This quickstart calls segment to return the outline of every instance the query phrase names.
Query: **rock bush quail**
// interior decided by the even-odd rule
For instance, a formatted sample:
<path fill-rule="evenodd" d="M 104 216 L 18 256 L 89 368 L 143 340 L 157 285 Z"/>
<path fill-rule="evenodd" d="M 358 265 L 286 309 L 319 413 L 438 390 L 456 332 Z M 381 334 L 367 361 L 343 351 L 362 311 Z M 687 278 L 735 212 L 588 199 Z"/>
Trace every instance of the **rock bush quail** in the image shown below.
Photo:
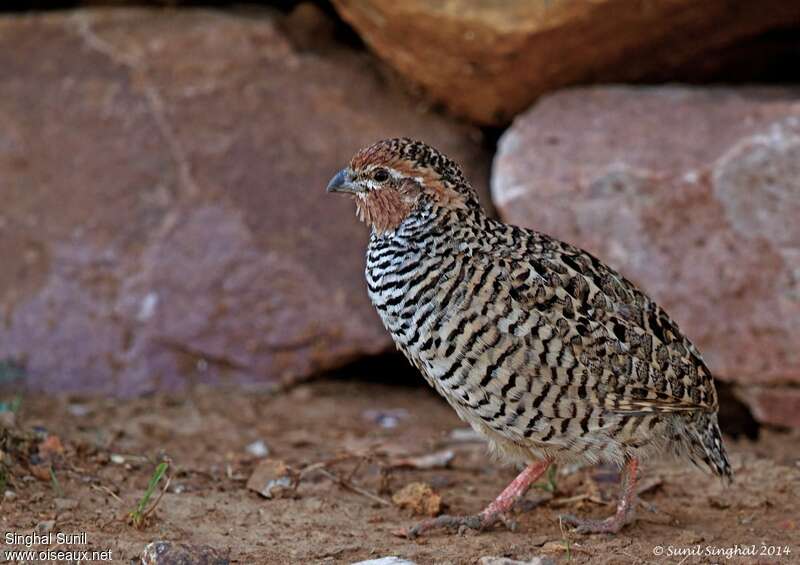
<path fill-rule="evenodd" d="M 553 462 L 612 462 L 625 469 L 617 514 L 602 522 L 565 517 L 582 532 L 616 532 L 633 519 L 636 477 L 640 458 L 670 452 L 729 480 L 732 475 L 717 422 L 717 397 L 712 377 L 699 352 L 660 307 L 632 283 L 587 252 L 538 232 L 502 223 L 486 216 L 458 165 L 430 146 L 406 138 L 383 140 L 356 153 L 351 162 L 330 181 L 326 191 L 353 195 L 358 215 L 372 230 L 366 257 L 366 278 L 370 297 L 397 346 L 465 421 L 487 438 L 493 449 L 508 459 L 529 465 L 480 515 L 463 517 L 442 517 L 424 522 L 407 532 L 412 537 L 434 527 L 466 525 L 481 530 L 497 522 Z"/>

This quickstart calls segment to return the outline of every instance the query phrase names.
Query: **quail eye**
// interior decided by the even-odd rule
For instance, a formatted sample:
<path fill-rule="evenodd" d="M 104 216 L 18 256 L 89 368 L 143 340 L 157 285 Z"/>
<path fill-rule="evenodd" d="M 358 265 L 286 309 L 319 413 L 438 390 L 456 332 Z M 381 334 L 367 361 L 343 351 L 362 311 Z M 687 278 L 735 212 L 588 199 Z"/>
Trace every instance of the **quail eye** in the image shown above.
<path fill-rule="evenodd" d="M 372 176 L 375 181 L 381 183 L 386 182 L 389 178 L 389 172 L 385 169 L 379 168 L 374 171 Z"/>

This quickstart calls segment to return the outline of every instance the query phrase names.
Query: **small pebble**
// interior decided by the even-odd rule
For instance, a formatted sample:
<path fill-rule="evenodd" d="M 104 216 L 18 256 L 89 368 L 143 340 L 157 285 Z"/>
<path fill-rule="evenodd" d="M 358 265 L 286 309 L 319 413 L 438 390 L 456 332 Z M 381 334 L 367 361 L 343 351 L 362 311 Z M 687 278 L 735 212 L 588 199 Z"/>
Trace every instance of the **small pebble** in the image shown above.
<path fill-rule="evenodd" d="M 263 460 L 256 467 L 247 482 L 247 488 L 256 492 L 267 499 L 276 498 L 293 495 L 295 491 L 296 486 L 295 482 L 290 475 L 288 468 L 284 462 L 275 460 Z"/>
<path fill-rule="evenodd" d="M 351 565 L 417 565 L 413 561 L 395 556 L 387 556 L 380 558 L 367 560 L 354 563 Z"/>
<path fill-rule="evenodd" d="M 398 458 L 392 461 L 392 465 L 398 467 L 409 467 L 417 469 L 424 469 L 443 468 L 448 466 L 456 454 L 451 450 L 446 450 L 419 456 Z"/>
<path fill-rule="evenodd" d="M 526 561 L 512 559 L 504 557 L 484 556 L 478 561 L 478 565 L 555 565 L 555 561 L 549 557 L 534 557 L 529 560 L 524 560 Z"/>
<path fill-rule="evenodd" d="M 247 452 L 255 457 L 260 458 L 266 457 L 270 454 L 270 450 L 266 443 L 262 440 L 257 440 L 247 445 L 246 450 Z"/>
<path fill-rule="evenodd" d="M 68 510 L 72 510 L 78 506 L 78 502 L 76 500 L 68 498 L 54 498 L 54 504 L 57 511 L 60 512 Z"/>
<path fill-rule="evenodd" d="M 396 505 L 402 508 L 410 508 L 415 515 L 436 516 L 442 511 L 442 497 L 432 489 L 429 484 L 418 482 L 414 482 L 409 484 L 393 495 L 392 500 Z"/>
<path fill-rule="evenodd" d="M 69 413 L 73 416 L 78 417 L 82 417 L 86 416 L 90 414 L 92 410 L 90 406 L 83 404 L 70 404 L 67 409 Z"/>
<path fill-rule="evenodd" d="M 6 490 L 4 493 L 4 499 L 10 501 L 12 501 L 16 499 L 16 495 L 14 491 L 10 490 Z"/>
<path fill-rule="evenodd" d="M 403 409 L 375 410 L 371 409 L 363 412 L 363 418 L 376 424 L 385 429 L 391 429 L 395 428 L 399 425 L 400 421 L 408 418 L 409 414 L 407 410 Z"/>

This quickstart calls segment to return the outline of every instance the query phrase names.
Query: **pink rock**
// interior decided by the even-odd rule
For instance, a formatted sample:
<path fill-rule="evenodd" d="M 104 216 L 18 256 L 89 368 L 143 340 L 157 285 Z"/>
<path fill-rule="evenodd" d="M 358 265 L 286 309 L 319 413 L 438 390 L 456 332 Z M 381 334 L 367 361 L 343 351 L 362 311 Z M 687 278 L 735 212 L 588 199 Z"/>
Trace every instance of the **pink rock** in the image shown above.
<path fill-rule="evenodd" d="M 800 91 L 769 89 L 696 89 L 673 87 L 647 88 L 607 87 L 566 91 L 546 98 L 518 119 L 502 138 L 493 169 L 492 190 L 497 210 L 508 221 L 544 231 L 589 250 L 644 287 L 669 312 L 700 349 L 717 377 L 745 385 L 800 385 L 800 133 Z M 765 411 L 757 412 L 763 421 L 772 421 Z"/>
<path fill-rule="evenodd" d="M 800 403 L 800 388 L 787 386 L 783 387 L 765 387 L 754 386 L 742 388 L 739 395 L 751 408 L 756 419 L 766 423 L 778 426 L 800 428 L 800 411 L 798 407 Z"/>
<path fill-rule="evenodd" d="M 325 40 L 326 34 L 301 29 L 302 46 L 296 47 L 282 31 L 284 25 L 324 26 L 317 17 L 285 19 L 280 15 L 243 18 L 218 11 L 95 10 L 0 18 L 0 266 L 0 360 L 10 358 L 25 365 L 30 385 L 38 389 L 127 394 L 180 387 L 193 382 L 271 384 L 293 381 L 392 346 L 368 300 L 363 275 L 366 228 L 355 220 L 352 203 L 325 195 L 325 184 L 359 147 L 390 135 L 411 135 L 430 141 L 469 165 L 469 174 L 485 190 L 489 162 L 475 130 L 451 124 L 391 89 L 370 58 Z"/>

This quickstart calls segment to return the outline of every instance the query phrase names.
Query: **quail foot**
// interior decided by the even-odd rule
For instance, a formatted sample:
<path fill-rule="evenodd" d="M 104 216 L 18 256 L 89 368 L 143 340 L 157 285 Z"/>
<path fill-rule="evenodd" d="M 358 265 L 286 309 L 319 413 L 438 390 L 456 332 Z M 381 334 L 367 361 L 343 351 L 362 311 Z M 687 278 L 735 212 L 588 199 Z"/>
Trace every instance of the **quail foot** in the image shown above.
<path fill-rule="evenodd" d="M 717 422 L 717 397 L 712 376 L 698 351 L 661 307 L 631 282 L 587 252 L 545 234 L 510 225 L 487 216 L 458 165 L 433 148 L 418 141 L 400 138 L 381 141 L 356 153 L 349 164 L 331 180 L 326 190 L 353 196 L 358 217 L 372 229 L 366 256 L 366 278 L 369 296 L 398 348 L 467 423 L 487 439 L 492 449 L 505 458 L 528 466 L 486 509 L 476 516 L 442 517 L 424 522 L 407 532 L 412 537 L 436 527 L 467 527 L 483 529 L 505 519 L 503 515 L 552 462 L 614 463 L 625 469 L 616 515 L 601 521 L 564 517 L 581 532 L 615 533 L 633 520 L 636 476 L 641 458 L 671 453 L 730 481 L 732 474 Z"/>

